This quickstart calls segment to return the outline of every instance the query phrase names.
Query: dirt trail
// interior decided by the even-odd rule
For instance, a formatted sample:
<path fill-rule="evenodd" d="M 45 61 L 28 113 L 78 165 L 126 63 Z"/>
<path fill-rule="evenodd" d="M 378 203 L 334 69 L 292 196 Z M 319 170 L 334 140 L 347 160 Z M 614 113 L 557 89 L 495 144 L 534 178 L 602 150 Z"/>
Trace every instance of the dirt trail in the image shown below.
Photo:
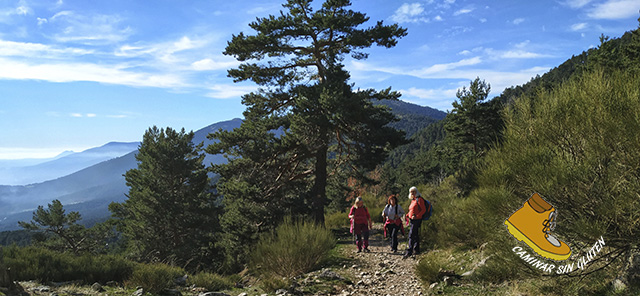
<path fill-rule="evenodd" d="M 390 244 L 388 240 L 384 239 L 383 234 L 382 224 L 375 223 L 371 232 L 370 239 L 370 253 L 357 253 L 357 248 L 353 243 L 348 247 L 343 249 L 345 256 L 352 258 L 355 262 L 353 266 L 346 266 L 345 272 L 350 274 L 354 284 L 343 290 L 341 295 L 361 295 L 374 296 L 379 295 L 383 296 L 390 295 L 423 295 L 424 293 L 419 279 L 415 274 L 415 266 L 419 260 L 419 256 L 413 256 L 403 260 L 403 252 L 406 248 L 407 236 L 403 236 L 399 234 L 399 241 L 398 252 L 394 254 L 390 250 Z M 408 235 L 408 229 L 405 229 L 407 235 Z"/>

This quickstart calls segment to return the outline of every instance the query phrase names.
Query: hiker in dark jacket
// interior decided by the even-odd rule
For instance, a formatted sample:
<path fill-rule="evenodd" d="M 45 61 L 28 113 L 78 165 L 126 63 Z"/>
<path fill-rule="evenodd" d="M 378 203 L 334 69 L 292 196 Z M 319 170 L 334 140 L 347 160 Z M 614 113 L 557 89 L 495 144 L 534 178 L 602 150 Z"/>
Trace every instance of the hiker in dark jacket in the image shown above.
<path fill-rule="evenodd" d="M 396 253 L 398 244 L 398 234 L 401 230 L 404 235 L 404 229 L 402 223 L 402 217 L 404 217 L 405 213 L 401 206 L 397 203 L 397 198 L 394 194 L 388 197 L 387 204 L 382 212 L 383 219 L 385 222 L 384 227 L 385 238 L 388 234 L 391 239 L 391 252 Z"/>
<path fill-rule="evenodd" d="M 359 252 L 363 251 L 366 252 L 371 252 L 368 248 L 369 242 L 369 231 L 372 227 L 372 221 L 369 213 L 367 209 L 364 205 L 362 197 L 357 197 L 355 202 L 349 213 L 349 218 L 351 219 L 352 227 L 352 232 L 356 237 L 355 242 Z"/>
<path fill-rule="evenodd" d="M 410 187 L 409 194 L 408 198 L 412 200 L 407 214 L 407 220 L 410 221 L 410 227 L 409 234 L 408 247 L 404 254 L 403 259 L 405 259 L 414 254 L 419 254 L 420 250 L 420 242 L 419 233 L 420 227 L 422 223 L 422 217 L 426 212 L 426 208 L 424 200 L 419 192 L 416 187 Z"/>

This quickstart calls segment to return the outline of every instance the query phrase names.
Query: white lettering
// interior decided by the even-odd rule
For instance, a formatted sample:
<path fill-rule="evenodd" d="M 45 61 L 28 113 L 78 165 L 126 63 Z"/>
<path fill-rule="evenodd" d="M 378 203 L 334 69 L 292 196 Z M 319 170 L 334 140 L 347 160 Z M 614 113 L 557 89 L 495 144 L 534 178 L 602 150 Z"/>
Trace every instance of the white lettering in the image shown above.
<path fill-rule="evenodd" d="M 552 273 L 552 271 L 556 266 L 552 264 L 549 265 L 549 266 L 545 271 L 549 273 Z"/>

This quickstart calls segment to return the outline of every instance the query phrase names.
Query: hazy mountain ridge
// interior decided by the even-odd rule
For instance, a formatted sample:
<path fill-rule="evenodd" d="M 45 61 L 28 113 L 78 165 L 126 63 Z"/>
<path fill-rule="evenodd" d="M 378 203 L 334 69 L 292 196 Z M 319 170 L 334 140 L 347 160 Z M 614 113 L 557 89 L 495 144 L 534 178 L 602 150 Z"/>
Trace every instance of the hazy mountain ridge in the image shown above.
<path fill-rule="evenodd" d="M 121 142 L 111 142 L 102 146 L 75 153 L 65 152 L 53 159 L 32 165 L 22 166 L 18 166 L 21 162 L 13 161 L 15 165 L 11 167 L 7 166 L 0 169 L 0 185 L 23 185 L 39 183 L 59 178 L 73 173 L 96 164 L 118 157 L 137 150 L 140 142 L 131 142 L 127 143 Z"/>
<path fill-rule="evenodd" d="M 82 222 L 87 224 L 104 219 L 110 215 L 107 208 L 108 204 L 113 201 L 120 202 L 126 199 L 125 195 L 128 190 L 123 176 L 127 170 L 138 167 L 135 157 L 139 143 L 120 143 L 112 142 L 100 147 L 86 150 L 82 153 L 99 153 L 101 148 L 108 147 L 112 148 L 121 144 L 125 147 L 136 144 L 134 151 L 126 154 L 82 169 L 66 176 L 43 182 L 34 184 L 15 186 L 0 185 L 0 231 L 18 230 L 17 221 L 27 221 L 31 219 L 33 211 L 40 205 L 45 206 L 55 199 L 59 199 L 68 211 L 79 211 L 83 218 Z M 439 120 L 425 114 L 434 114 L 438 118 L 444 118 L 446 113 L 433 109 L 399 101 L 388 101 L 393 113 L 401 120 L 393 124 L 397 128 L 402 129 L 411 134 L 407 129 L 416 130 Z M 203 148 L 215 141 L 207 139 L 207 135 L 220 129 L 231 130 L 240 126 L 243 120 L 237 118 L 231 120 L 215 123 L 194 132 L 193 142 L 197 144 L 204 143 Z M 206 155 L 204 163 L 207 165 L 223 163 L 227 160 L 221 155 Z M 83 157 L 73 154 L 61 158 L 56 161 L 71 157 Z"/>
<path fill-rule="evenodd" d="M 31 220 L 32 212 L 40 205 L 45 206 L 56 198 L 61 201 L 67 211 L 79 211 L 83 217 L 83 223 L 89 224 L 98 220 L 102 220 L 110 215 L 107 207 L 112 201 L 120 202 L 126 199 L 125 194 L 128 190 L 124 178 L 125 172 L 138 166 L 135 157 L 139 143 L 135 142 L 136 150 L 123 155 L 82 169 L 69 175 L 52 180 L 34 184 L 14 186 L 0 185 L 0 207 L 2 211 L 0 215 L 0 231 L 14 230 L 18 229 L 17 222 Z M 240 126 L 242 120 L 236 119 L 216 123 L 194 132 L 194 143 L 202 143 L 206 146 L 214 141 L 205 138 L 208 134 L 221 128 L 226 130 Z M 218 163 L 225 160 L 221 155 L 206 155 L 205 164 Z M 120 145 L 113 142 L 100 147 L 87 150 L 91 153 L 99 152 L 101 147 Z"/>

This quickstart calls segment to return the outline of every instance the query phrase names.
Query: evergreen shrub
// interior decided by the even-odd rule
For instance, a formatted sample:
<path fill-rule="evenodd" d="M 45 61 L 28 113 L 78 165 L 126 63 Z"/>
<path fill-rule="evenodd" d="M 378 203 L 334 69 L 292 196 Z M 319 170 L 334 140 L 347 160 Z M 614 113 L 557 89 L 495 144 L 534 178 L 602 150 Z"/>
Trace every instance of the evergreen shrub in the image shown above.
<path fill-rule="evenodd" d="M 175 279 L 183 276 L 187 273 L 181 268 L 159 263 L 154 264 L 138 264 L 134 270 L 132 275 L 129 280 L 125 282 L 125 285 L 129 287 L 136 287 L 141 286 L 144 290 L 154 294 L 166 289 L 173 287 Z"/>
<path fill-rule="evenodd" d="M 263 275 L 276 275 L 284 277 L 292 277 L 309 271 L 315 268 L 324 260 L 328 258 L 329 252 L 336 244 L 336 239 L 330 230 L 323 227 L 312 222 L 302 221 L 293 221 L 289 218 L 285 218 L 283 223 L 278 226 L 273 233 L 269 234 L 263 236 L 255 247 L 255 251 L 251 255 L 252 267 Z"/>
<path fill-rule="evenodd" d="M 497 258 L 516 257 L 511 250 L 518 242 L 510 236 L 503 222 L 526 201 L 534 192 L 538 192 L 558 213 L 557 223 L 553 235 L 570 246 L 573 253 L 568 262 L 575 262 L 602 236 L 606 242 L 608 252 L 602 252 L 585 273 L 613 262 L 609 267 L 624 268 L 624 256 L 614 259 L 619 254 L 629 254 L 640 242 L 640 198 L 640 109 L 640 76 L 614 71 L 606 72 L 595 70 L 574 78 L 552 91 L 538 93 L 535 97 L 518 99 L 504 113 L 506 125 L 503 144 L 488 153 L 478 176 L 479 189 L 471 193 L 469 199 L 477 200 L 474 204 L 479 210 L 473 214 L 475 218 L 484 222 L 478 239 L 488 241 Z M 489 278 L 504 280 L 514 278 L 514 273 L 494 277 L 497 270 L 525 270 L 529 267 L 521 260 L 506 259 L 495 266 L 495 270 L 488 273 Z"/>
<path fill-rule="evenodd" d="M 79 256 L 68 253 L 62 253 L 38 247 L 17 247 L 16 245 L 4 248 L 4 255 L 5 265 L 11 269 L 12 277 L 16 280 L 21 281 L 36 280 L 42 282 L 60 282 L 80 280 L 89 284 L 96 282 L 116 281 L 121 282 L 125 280 L 132 274 L 135 263 L 119 256 L 109 255 L 97 255 L 87 254 Z"/>
<path fill-rule="evenodd" d="M 232 277 L 227 277 L 217 274 L 205 272 L 200 272 L 188 278 L 188 284 L 207 289 L 207 291 L 213 292 L 233 288 L 235 282 Z"/>
<path fill-rule="evenodd" d="M 335 213 L 325 215 L 325 227 L 328 229 L 334 229 L 338 230 L 340 229 L 349 228 L 350 227 L 349 222 L 348 213 L 346 212 L 333 212 Z"/>

